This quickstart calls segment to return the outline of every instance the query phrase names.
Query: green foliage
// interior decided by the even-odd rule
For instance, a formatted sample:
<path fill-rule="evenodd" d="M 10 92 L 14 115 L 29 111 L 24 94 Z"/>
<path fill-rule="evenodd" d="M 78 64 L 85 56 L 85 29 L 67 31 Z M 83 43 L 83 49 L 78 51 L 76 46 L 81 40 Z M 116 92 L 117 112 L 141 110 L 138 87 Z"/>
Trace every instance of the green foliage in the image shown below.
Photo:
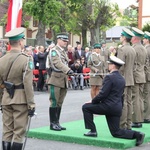
<path fill-rule="evenodd" d="M 126 26 L 137 26 L 137 22 L 138 24 L 137 19 L 137 9 L 129 7 L 127 7 L 124 11 L 123 15 L 122 20 L 120 23 L 122 26 L 124 24 Z"/>
<path fill-rule="evenodd" d="M 145 30 L 146 31 L 150 32 L 150 22 L 147 22 L 143 27 L 142 29 L 144 33 Z"/>
<path fill-rule="evenodd" d="M 34 16 L 32 17 L 36 20 L 41 20 L 45 25 L 49 25 L 50 21 L 53 20 L 59 16 L 59 12 L 62 6 L 62 3 L 60 1 L 54 0 L 42 0 L 44 1 L 40 0 L 29 0 L 26 2 L 25 0 L 23 6 L 23 10 L 26 14 L 27 15 Z"/>
<path fill-rule="evenodd" d="M 7 21 L 7 14 L 6 14 L 1 18 L 0 22 L 0 26 L 5 26 Z"/>

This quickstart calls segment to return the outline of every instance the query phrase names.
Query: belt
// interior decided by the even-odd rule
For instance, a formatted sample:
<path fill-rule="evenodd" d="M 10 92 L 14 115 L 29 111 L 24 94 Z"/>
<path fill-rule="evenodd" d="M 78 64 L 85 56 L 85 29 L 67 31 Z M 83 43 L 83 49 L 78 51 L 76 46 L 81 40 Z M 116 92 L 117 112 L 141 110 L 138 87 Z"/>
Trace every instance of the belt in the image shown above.
<path fill-rule="evenodd" d="M 18 85 L 15 85 L 14 89 L 24 89 L 24 85 L 22 84 Z"/>
<path fill-rule="evenodd" d="M 59 71 L 52 69 L 52 72 L 64 73 L 61 71 Z"/>

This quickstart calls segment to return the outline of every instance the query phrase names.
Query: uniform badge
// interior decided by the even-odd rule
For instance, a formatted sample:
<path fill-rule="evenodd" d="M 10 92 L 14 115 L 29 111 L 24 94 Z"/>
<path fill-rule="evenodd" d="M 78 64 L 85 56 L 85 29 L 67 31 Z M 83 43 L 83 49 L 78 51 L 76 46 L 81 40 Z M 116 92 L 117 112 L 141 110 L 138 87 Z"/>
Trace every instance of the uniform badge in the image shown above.
<path fill-rule="evenodd" d="M 29 61 L 29 68 L 32 69 L 34 68 L 34 66 L 32 61 Z"/>
<path fill-rule="evenodd" d="M 51 55 L 52 57 L 56 56 L 57 52 L 56 54 L 56 51 L 52 51 Z"/>

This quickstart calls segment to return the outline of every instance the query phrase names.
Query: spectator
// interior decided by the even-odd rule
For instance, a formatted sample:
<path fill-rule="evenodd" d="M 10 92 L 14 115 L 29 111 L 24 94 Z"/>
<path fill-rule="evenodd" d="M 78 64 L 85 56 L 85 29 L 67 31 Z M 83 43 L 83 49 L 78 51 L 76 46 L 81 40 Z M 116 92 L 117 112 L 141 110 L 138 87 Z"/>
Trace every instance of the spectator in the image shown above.
<path fill-rule="evenodd" d="M 81 59 L 81 57 L 82 55 L 85 59 L 85 53 L 82 49 L 81 44 L 78 44 L 77 46 L 77 50 L 75 52 L 75 60 L 80 59 Z"/>
<path fill-rule="evenodd" d="M 39 69 L 39 65 L 38 56 L 39 50 L 39 46 L 36 46 L 34 51 L 33 52 L 34 68 L 36 69 Z"/>
<path fill-rule="evenodd" d="M 117 55 L 117 51 L 116 51 L 115 47 L 111 46 L 109 47 L 110 55 L 112 56 L 116 56 Z"/>
<path fill-rule="evenodd" d="M 72 80 L 73 84 L 75 90 L 77 90 L 78 84 L 79 82 L 80 90 L 83 90 L 84 78 L 82 73 L 83 73 L 82 69 L 83 71 L 83 66 L 81 64 L 79 58 L 78 61 L 77 59 L 75 63 L 71 65 L 71 70 L 73 70 L 75 74 L 75 76 L 70 76 Z"/>
<path fill-rule="evenodd" d="M 87 64 L 89 57 L 91 54 L 89 47 L 86 47 L 85 50 L 85 65 L 87 68 Z"/>
<path fill-rule="evenodd" d="M 72 50 L 72 46 L 70 45 L 68 45 L 67 50 L 67 54 L 69 59 L 69 63 L 68 66 L 70 67 L 74 62 L 74 52 Z"/>
<path fill-rule="evenodd" d="M 45 83 L 44 80 L 44 76 L 43 71 L 47 70 L 46 69 L 46 61 L 49 50 L 48 48 L 45 53 L 44 50 L 45 50 L 43 46 L 39 46 L 38 60 L 39 62 L 39 79 L 37 85 L 37 90 L 39 91 L 43 91 L 44 83 Z"/>

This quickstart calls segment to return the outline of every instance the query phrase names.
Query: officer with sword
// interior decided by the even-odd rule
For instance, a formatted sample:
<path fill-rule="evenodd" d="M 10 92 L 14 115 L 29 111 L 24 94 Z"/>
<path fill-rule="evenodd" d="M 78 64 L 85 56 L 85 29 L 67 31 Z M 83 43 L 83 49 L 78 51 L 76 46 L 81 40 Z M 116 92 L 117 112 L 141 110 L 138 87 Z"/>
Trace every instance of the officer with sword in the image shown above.
<path fill-rule="evenodd" d="M 49 51 L 48 59 L 49 61 L 49 66 L 50 66 L 52 70 L 51 75 L 48 79 L 47 82 L 50 88 L 50 98 L 49 96 L 50 104 L 49 110 L 50 124 L 50 129 L 53 130 L 57 131 L 66 130 L 66 128 L 61 126 L 59 122 L 62 106 L 64 100 L 67 93 L 68 83 L 68 75 L 73 75 L 74 73 L 68 66 L 68 64 L 69 60 L 64 48 L 67 46 L 68 38 L 68 34 L 64 33 L 59 33 L 61 34 L 57 34 L 57 42 L 56 46 Z"/>

